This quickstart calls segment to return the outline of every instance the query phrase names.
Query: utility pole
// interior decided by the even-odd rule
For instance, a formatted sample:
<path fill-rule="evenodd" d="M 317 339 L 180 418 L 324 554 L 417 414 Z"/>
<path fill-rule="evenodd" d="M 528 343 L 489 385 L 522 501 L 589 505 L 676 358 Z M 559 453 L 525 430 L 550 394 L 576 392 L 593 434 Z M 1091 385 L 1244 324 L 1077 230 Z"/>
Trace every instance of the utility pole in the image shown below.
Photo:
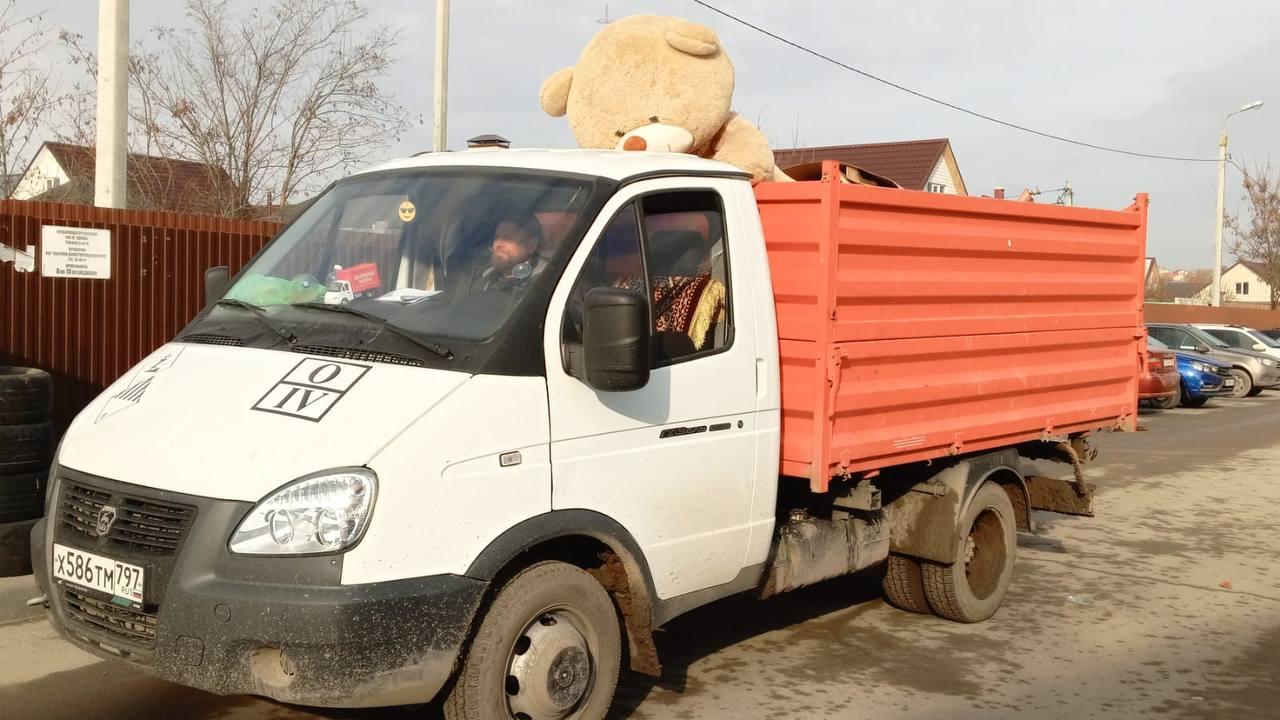
<path fill-rule="evenodd" d="M 1260 108 L 1264 104 L 1260 101 L 1255 101 L 1227 114 L 1224 118 L 1219 144 L 1218 173 L 1218 190 L 1214 232 L 1214 244 L 1215 248 L 1212 268 L 1211 305 L 1216 307 L 1221 305 L 1222 239 L 1224 217 L 1225 179 L 1228 142 L 1228 137 L 1226 132 L 1227 120 L 1234 114 Z"/>
<path fill-rule="evenodd" d="M 1221 272 L 1222 246 L 1225 182 L 1225 173 L 1228 142 L 1224 120 L 1224 125 L 1219 142 L 1219 149 L 1217 181 L 1218 188 L 1214 232 L 1214 251 L 1211 293 L 1211 305 L 1217 307 L 1221 305 Z"/>
<path fill-rule="evenodd" d="M 127 131 L 129 9 L 129 0 L 99 0 L 98 53 L 99 58 L 96 115 L 95 186 L 95 206 L 113 208 L 127 207 Z"/>
<path fill-rule="evenodd" d="M 447 146 L 448 45 L 449 41 L 449 0 L 437 0 L 436 29 L 434 120 L 433 152 L 444 152 Z"/>

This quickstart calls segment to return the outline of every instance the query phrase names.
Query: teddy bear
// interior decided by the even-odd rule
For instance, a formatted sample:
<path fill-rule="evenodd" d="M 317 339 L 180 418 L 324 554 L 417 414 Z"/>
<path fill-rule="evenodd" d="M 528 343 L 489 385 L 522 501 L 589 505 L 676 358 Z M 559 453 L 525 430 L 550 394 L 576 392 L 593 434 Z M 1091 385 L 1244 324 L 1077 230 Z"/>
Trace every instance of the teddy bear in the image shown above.
<path fill-rule="evenodd" d="M 556 71 L 541 85 L 540 100 L 543 110 L 554 117 L 567 116 L 572 131 L 581 148 L 682 152 L 730 163 L 751 174 L 753 182 L 788 179 L 775 166 L 769 143 L 761 131 L 729 108 L 734 85 L 734 69 L 714 30 L 679 18 L 656 16 L 633 16 L 615 21 L 597 33 L 583 51 L 576 65 Z"/>

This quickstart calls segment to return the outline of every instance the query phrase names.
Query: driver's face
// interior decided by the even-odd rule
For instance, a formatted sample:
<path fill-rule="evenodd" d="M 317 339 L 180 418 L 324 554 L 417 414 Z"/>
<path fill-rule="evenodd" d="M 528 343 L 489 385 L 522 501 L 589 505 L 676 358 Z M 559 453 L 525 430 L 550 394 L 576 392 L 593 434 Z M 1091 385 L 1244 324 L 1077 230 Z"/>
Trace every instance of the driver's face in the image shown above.
<path fill-rule="evenodd" d="M 510 271 L 516 265 L 529 259 L 534 249 L 534 238 L 517 223 L 509 221 L 500 221 L 496 227 L 492 244 L 492 265 L 495 270 L 505 273 Z"/>

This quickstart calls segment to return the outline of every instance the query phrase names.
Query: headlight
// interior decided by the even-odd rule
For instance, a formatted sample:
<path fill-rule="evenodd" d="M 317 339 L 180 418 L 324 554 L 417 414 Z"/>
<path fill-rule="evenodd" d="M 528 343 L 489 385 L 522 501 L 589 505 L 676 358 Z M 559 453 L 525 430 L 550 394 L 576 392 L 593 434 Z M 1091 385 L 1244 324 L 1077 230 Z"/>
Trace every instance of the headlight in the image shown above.
<path fill-rule="evenodd" d="M 234 553 L 269 555 L 326 553 L 344 550 L 358 542 L 367 526 L 376 493 L 376 475 L 365 467 L 329 471 L 302 478 L 281 488 L 253 507 L 232 536 L 229 546 Z"/>
<path fill-rule="evenodd" d="M 1268 358 L 1263 358 L 1261 361 L 1264 366 L 1269 367 L 1273 367 L 1276 365 L 1276 361 L 1272 359 Z"/>
<path fill-rule="evenodd" d="M 1193 361 L 1191 364 L 1192 368 L 1200 372 L 1213 372 L 1213 369 L 1208 365 L 1202 362 Z"/>

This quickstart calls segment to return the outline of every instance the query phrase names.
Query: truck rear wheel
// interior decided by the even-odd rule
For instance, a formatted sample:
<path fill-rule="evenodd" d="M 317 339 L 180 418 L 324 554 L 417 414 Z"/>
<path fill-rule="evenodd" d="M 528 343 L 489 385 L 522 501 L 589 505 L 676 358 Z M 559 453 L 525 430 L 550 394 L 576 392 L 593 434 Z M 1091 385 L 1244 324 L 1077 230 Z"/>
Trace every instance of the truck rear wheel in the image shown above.
<path fill-rule="evenodd" d="M 999 607 L 1011 582 L 1016 552 L 1016 524 L 1012 502 L 1002 487 L 992 482 L 986 482 L 974 495 L 960 520 L 960 527 L 965 529 L 956 560 L 949 564 L 925 562 L 921 567 L 928 604 L 937 615 L 957 622 L 974 623 L 990 618 Z"/>
<path fill-rule="evenodd" d="M 621 667 L 621 634 L 619 618 L 606 591 L 593 577 L 575 566 L 559 562 L 540 562 L 520 572 L 501 588 L 486 612 L 443 708 L 446 720 L 488 720 L 507 717 L 517 720 L 598 720 L 605 717 L 612 700 Z"/>
<path fill-rule="evenodd" d="M 920 561 L 910 556 L 895 554 L 890 554 L 886 563 L 885 575 L 882 581 L 882 589 L 889 603 L 902 610 L 915 613 L 928 614 L 930 610 L 925 592 Z"/>

